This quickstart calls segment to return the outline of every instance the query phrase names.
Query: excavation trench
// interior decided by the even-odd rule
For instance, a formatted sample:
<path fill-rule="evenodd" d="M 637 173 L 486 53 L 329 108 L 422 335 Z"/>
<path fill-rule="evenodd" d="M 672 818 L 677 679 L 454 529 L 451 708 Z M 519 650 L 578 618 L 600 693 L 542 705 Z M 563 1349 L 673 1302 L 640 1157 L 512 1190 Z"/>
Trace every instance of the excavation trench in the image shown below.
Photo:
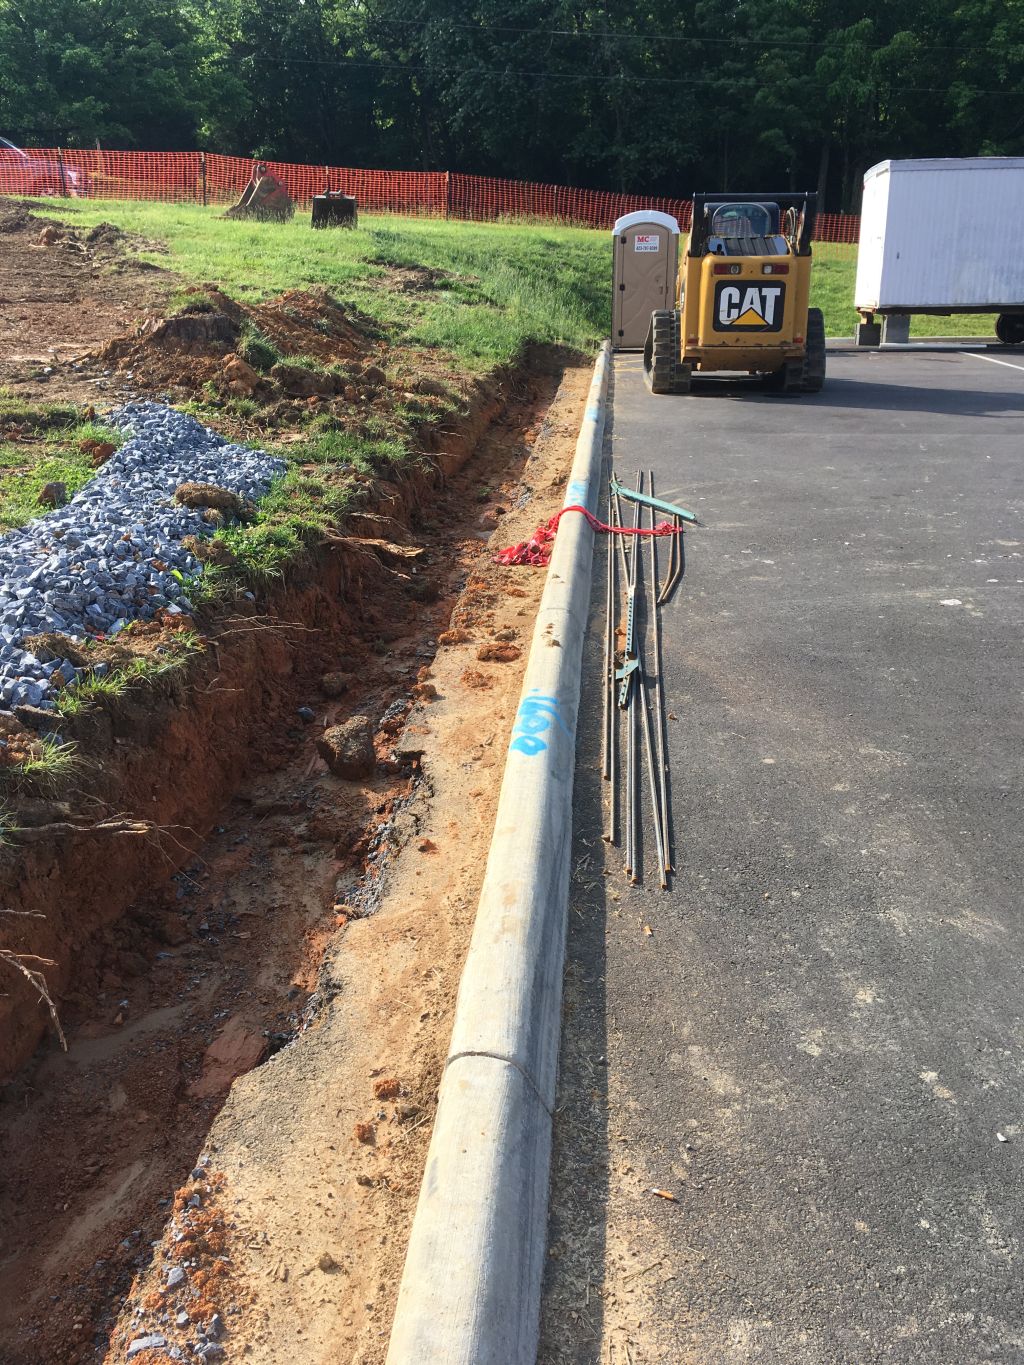
<path fill-rule="evenodd" d="M 32 912 L 20 946 L 58 964 L 47 972 L 70 1048 L 62 1053 L 32 992 L 16 982 L 1 1003 L 3 1186 L 0 1203 L 0 1357 L 12 1365 L 96 1361 L 121 1358 L 141 1323 L 159 1332 L 188 1355 L 196 1344 L 176 1328 L 164 1281 L 175 1239 L 194 1254 L 187 1267 L 192 1323 L 216 1309 L 226 1321 L 225 1357 L 278 1359 L 238 1244 L 247 1192 L 215 1123 L 235 1078 L 278 1077 L 274 1101 L 291 1112 L 327 1086 L 337 1102 L 329 1118 L 363 1102 L 348 1074 L 301 1076 L 316 1048 L 300 1051 L 336 1010 L 350 940 L 371 957 L 376 913 L 390 893 L 392 864 L 412 854 L 439 868 L 436 805 L 476 805 L 475 847 L 463 850 L 454 929 L 413 971 L 444 975 L 444 989 L 412 1022 L 431 1045 L 403 1053 L 395 1020 L 422 1001 L 379 976 L 374 989 L 394 993 L 391 1010 L 378 1008 L 385 1061 L 407 1054 L 407 1077 L 371 1097 L 368 1125 L 405 1125 L 391 1175 L 362 1171 L 337 1198 L 402 1196 L 399 1223 L 411 1208 L 465 935 L 489 835 L 487 811 L 499 780 L 505 732 L 542 575 L 494 567 L 488 542 L 521 539 L 556 505 L 586 389 L 586 370 L 559 371 L 560 357 L 538 356 L 529 367 L 477 392 L 470 415 L 434 466 L 375 486 L 370 507 L 350 531 L 400 544 L 410 553 L 390 559 L 363 544 L 328 546 L 267 602 L 219 621 L 202 664 L 159 690 L 129 697 L 86 723 L 79 741 L 103 765 L 85 800 L 38 804 L 34 822 L 2 856 L 3 905 Z M 365 1265 L 380 1283 L 371 1313 L 359 1275 L 334 1285 L 332 1313 L 348 1314 L 352 1360 L 379 1358 L 401 1229 Z M 372 778 L 349 782 L 330 774 L 315 745 L 325 726 L 355 715 L 372 718 L 378 764 Z M 447 716 L 487 771 L 471 793 L 450 755 L 427 761 L 436 716 Z M 391 1141 L 348 1131 L 338 1138 L 380 1161 Z M 273 1145 L 249 1131 L 243 1114 L 229 1119 L 236 1146 Z M 205 1144 L 204 1183 L 189 1197 L 188 1176 Z M 200 1203 L 207 1224 L 182 1234 L 183 1208 L 196 1224 Z M 262 1101 L 262 1124 L 284 1128 Z M 276 1287 L 292 1305 L 286 1270 Z M 369 1046 L 377 1024 L 360 1025 Z M 428 894 L 422 923 L 434 919 Z"/>

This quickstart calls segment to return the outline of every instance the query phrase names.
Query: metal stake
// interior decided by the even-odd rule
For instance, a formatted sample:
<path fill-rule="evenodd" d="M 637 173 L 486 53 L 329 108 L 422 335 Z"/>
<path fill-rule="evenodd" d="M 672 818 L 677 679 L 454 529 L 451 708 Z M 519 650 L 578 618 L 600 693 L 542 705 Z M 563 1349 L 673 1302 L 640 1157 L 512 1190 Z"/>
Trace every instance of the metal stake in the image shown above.
<path fill-rule="evenodd" d="M 625 545 L 625 536 L 617 535 L 619 560 L 622 578 L 624 583 L 628 580 L 628 570 Z M 612 501 L 614 512 L 613 524 L 617 529 L 623 526 L 620 500 L 617 494 L 612 494 Z"/>
<path fill-rule="evenodd" d="M 662 865 L 665 873 L 672 872 L 665 733 L 665 702 L 662 684 L 662 662 L 659 608 L 657 537 L 651 535 L 651 599 L 653 606 L 654 695 L 662 838 Z M 652 496 L 654 491 L 654 472 L 649 470 L 648 481 Z M 654 525 L 654 511 L 652 507 L 650 515 L 652 529 Z"/>
<path fill-rule="evenodd" d="M 645 752 L 646 756 L 658 862 L 659 881 L 662 889 L 668 888 L 666 862 L 658 787 L 655 771 L 655 763 L 654 748 L 651 737 L 650 718 L 644 689 L 642 683 L 637 686 L 638 704 L 642 715 Z"/>
<path fill-rule="evenodd" d="M 626 794 L 625 817 L 625 858 L 624 871 L 633 881 L 634 861 L 634 815 L 635 809 L 634 786 L 634 737 L 635 731 L 634 718 L 631 706 L 626 707 Z"/>
<path fill-rule="evenodd" d="M 676 560 L 678 533 L 675 533 L 669 537 L 669 559 L 666 577 L 666 582 L 671 580 Z M 659 604 L 664 600 L 661 594 L 657 599 Z M 675 528 L 675 518 L 672 518 L 672 524 Z"/>
<path fill-rule="evenodd" d="M 679 529 L 680 525 L 679 520 L 674 517 L 673 522 L 674 532 L 673 539 L 677 544 L 677 555 L 675 564 L 671 574 L 666 583 L 659 600 L 663 603 L 670 599 L 685 568 L 685 548 L 684 533 Z"/>
<path fill-rule="evenodd" d="M 638 538 L 633 536 L 634 543 L 628 560 L 626 637 L 623 666 L 620 672 L 621 687 L 619 695 L 619 705 L 626 710 L 627 726 L 626 872 L 634 884 L 639 880 L 637 865 L 637 833 L 639 764 L 636 749 L 636 718 L 634 706 L 637 689 L 634 684 L 638 663 L 635 650 L 635 608 L 636 576 L 638 561 L 636 542 Z M 634 503 L 634 527 L 639 527 L 639 505 Z M 637 491 L 643 488 L 643 473 L 637 470 Z"/>
<path fill-rule="evenodd" d="M 606 615 L 604 649 L 603 728 L 602 763 L 602 775 L 605 780 L 609 780 L 611 775 L 611 715 L 614 705 L 614 653 L 612 645 L 613 619 L 614 545 L 608 545 L 606 572 L 606 598 L 605 605 Z M 609 522 L 611 519 L 611 495 L 609 495 Z"/>

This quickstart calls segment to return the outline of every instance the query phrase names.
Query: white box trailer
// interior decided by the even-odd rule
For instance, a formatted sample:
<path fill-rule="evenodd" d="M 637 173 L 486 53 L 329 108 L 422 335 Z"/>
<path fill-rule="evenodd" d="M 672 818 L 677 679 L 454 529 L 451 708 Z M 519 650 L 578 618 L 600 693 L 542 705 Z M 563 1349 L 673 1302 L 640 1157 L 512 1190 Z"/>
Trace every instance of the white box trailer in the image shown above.
<path fill-rule="evenodd" d="M 995 312 L 997 337 L 1010 345 L 1024 342 L 1024 157 L 896 160 L 881 162 L 865 173 L 854 305 L 863 320 L 857 336 L 860 344 L 879 344 L 876 314 L 888 319 L 889 340 L 897 320 L 901 332 L 909 329 L 909 315 Z"/>

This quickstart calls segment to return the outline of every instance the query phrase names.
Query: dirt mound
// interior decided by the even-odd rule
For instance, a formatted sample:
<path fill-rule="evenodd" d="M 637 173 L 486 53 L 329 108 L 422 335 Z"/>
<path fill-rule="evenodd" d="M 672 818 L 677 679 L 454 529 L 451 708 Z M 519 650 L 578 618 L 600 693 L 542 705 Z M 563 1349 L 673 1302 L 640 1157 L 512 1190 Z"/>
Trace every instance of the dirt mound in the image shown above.
<path fill-rule="evenodd" d="M 384 267 L 385 273 L 383 282 L 389 290 L 406 293 L 428 292 L 449 289 L 457 280 L 477 282 L 479 277 L 471 275 L 457 275 L 444 269 L 427 267 L 416 265 L 394 265 L 385 260 L 378 258 L 371 263 Z"/>
<path fill-rule="evenodd" d="M 108 246 L 121 246 L 126 240 L 126 234 L 115 225 L 108 222 L 101 222 L 93 227 L 86 235 L 85 242 L 91 246 L 103 245 Z"/>
<path fill-rule="evenodd" d="M 323 289 L 289 291 L 266 303 L 240 303 L 214 287 L 197 290 L 182 310 L 170 318 L 147 318 L 135 334 L 114 339 L 99 352 L 100 363 L 130 374 L 136 386 L 188 390 L 190 395 L 208 383 L 225 392 L 238 392 L 239 375 L 235 350 L 265 371 L 275 371 L 277 358 L 307 357 L 327 368 L 366 359 L 378 346 L 382 335 L 373 320 L 342 305 Z M 258 373 L 248 368 L 250 391 L 265 402 L 282 395 L 294 396 L 291 385 L 279 383 L 272 373 Z M 309 393 L 343 391 L 343 380 L 326 386 L 310 383 Z"/>
<path fill-rule="evenodd" d="M 24 205 L 16 201 L 0 199 L 0 234 L 8 234 L 30 230 L 37 231 L 43 224 L 43 220 L 32 217 Z"/>
<path fill-rule="evenodd" d="M 341 360 L 360 354 L 374 341 L 380 339 L 381 333 L 374 322 L 355 310 L 344 308 L 324 290 L 289 291 L 270 303 L 243 308 L 251 320 L 284 355 L 306 354 L 325 360 Z"/>

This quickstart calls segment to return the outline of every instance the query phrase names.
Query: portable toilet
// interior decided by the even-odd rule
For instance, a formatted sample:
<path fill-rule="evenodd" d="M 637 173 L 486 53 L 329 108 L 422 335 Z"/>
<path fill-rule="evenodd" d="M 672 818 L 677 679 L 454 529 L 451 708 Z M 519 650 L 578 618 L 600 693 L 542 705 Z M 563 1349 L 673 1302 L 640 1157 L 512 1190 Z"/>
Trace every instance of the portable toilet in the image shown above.
<path fill-rule="evenodd" d="M 675 307 L 679 235 L 679 223 L 671 215 L 651 210 L 630 213 L 619 218 L 613 228 L 612 350 L 643 350 L 653 311 Z"/>

